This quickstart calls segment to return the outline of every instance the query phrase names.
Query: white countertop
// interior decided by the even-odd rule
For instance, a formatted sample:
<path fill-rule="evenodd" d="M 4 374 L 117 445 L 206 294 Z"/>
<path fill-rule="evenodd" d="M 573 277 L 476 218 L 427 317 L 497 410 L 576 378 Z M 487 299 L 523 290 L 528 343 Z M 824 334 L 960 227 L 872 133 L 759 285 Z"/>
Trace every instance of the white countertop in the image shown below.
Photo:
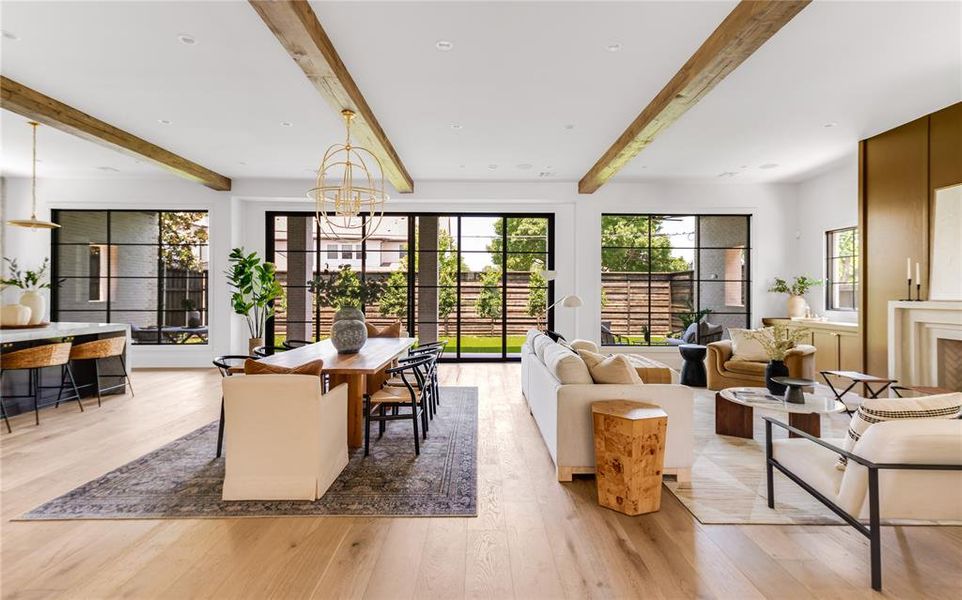
<path fill-rule="evenodd" d="M 91 323 L 69 322 L 53 322 L 47 326 L 39 328 L 23 329 L 10 329 L 0 330 L 0 344 L 29 341 L 84 335 L 91 335 L 103 333 L 124 332 L 130 337 L 129 325 L 120 323 Z"/>

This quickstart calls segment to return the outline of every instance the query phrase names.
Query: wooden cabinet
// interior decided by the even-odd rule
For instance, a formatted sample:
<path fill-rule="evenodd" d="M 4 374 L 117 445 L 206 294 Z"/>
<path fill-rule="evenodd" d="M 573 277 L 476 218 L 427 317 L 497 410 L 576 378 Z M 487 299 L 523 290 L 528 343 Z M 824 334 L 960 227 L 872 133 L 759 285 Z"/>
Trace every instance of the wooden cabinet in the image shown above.
<path fill-rule="evenodd" d="M 776 324 L 780 324 L 795 328 L 803 328 L 809 330 L 801 343 L 814 345 L 816 349 L 815 362 L 817 372 L 828 370 L 839 370 L 862 371 L 862 349 L 861 338 L 858 324 L 815 321 L 794 321 L 783 318 L 762 318 L 763 325 L 770 326 Z"/>

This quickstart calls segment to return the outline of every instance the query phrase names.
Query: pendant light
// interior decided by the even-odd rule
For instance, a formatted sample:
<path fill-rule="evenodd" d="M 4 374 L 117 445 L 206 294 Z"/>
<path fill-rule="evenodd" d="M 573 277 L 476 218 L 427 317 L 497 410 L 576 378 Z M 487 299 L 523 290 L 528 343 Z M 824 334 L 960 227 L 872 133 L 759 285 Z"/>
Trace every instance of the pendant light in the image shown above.
<path fill-rule="evenodd" d="M 382 165 L 378 158 L 366 148 L 352 145 L 350 135 L 355 113 L 346 108 L 341 113 L 345 120 L 346 140 L 344 144 L 334 144 L 326 150 L 317 176 L 316 187 L 307 192 L 308 197 L 315 201 L 317 219 L 322 232 L 331 238 L 363 241 L 376 232 L 382 221 L 385 203 L 388 198 L 384 191 Z"/>
<path fill-rule="evenodd" d="M 38 220 L 37 216 L 37 206 L 36 185 L 37 181 L 36 170 L 37 160 L 36 156 L 37 142 L 37 128 L 39 123 L 31 121 L 27 123 L 32 127 L 32 198 L 32 211 L 31 218 L 23 220 L 21 219 L 6 221 L 9 225 L 32 229 L 55 229 L 61 226 L 57 224 L 49 221 Z"/>

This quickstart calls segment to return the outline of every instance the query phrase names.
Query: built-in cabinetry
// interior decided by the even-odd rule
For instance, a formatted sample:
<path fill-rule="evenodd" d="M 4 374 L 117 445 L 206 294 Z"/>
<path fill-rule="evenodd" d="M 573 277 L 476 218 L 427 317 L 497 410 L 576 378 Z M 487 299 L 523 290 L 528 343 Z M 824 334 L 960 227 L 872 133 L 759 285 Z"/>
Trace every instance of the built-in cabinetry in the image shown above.
<path fill-rule="evenodd" d="M 776 324 L 780 324 L 795 328 L 803 328 L 807 330 L 806 335 L 800 343 L 813 345 L 816 349 L 815 361 L 816 371 L 835 370 L 861 371 L 863 365 L 861 339 L 858 324 L 848 323 L 799 320 L 792 320 L 785 318 L 762 318 L 763 325 L 770 326 Z"/>

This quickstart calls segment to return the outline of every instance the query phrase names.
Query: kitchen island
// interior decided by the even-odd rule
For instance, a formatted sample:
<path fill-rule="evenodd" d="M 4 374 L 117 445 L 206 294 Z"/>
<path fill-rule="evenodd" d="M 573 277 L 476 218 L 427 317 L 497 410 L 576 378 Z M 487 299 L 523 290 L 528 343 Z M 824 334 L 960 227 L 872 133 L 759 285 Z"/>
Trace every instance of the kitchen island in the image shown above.
<path fill-rule="evenodd" d="M 99 339 L 122 336 L 127 339 L 124 355 L 125 362 L 130 342 L 130 328 L 128 324 L 112 323 L 55 322 L 43 327 L 24 329 L 0 329 L 0 353 L 4 354 L 26 348 L 63 341 L 71 341 L 78 344 Z M 32 398 L 12 396 L 25 396 L 28 389 L 28 370 L 10 370 L 3 372 L 0 390 L 8 414 L 13 415 L 33 408 Z M 85 360 L 70 364 L 82 396 L 96 396 L 94 384 L 96 377 L 93 361 Z M 59 368 L 41 369 L 41 385 L 51 387 L 41 391 L 41 405 L 55 401 L 59 391 L 53 386 L 59 386 L 61 374 Z M 101 360 L 101 388 L 108 388 L 122 383 L 122 377 L 112 376 L 123 372 L 119 359 L 114 358 Z M 63 394 L 69 397 L 69 384 Z M 112 393 L 123 393 L 122 387 Z"/>

